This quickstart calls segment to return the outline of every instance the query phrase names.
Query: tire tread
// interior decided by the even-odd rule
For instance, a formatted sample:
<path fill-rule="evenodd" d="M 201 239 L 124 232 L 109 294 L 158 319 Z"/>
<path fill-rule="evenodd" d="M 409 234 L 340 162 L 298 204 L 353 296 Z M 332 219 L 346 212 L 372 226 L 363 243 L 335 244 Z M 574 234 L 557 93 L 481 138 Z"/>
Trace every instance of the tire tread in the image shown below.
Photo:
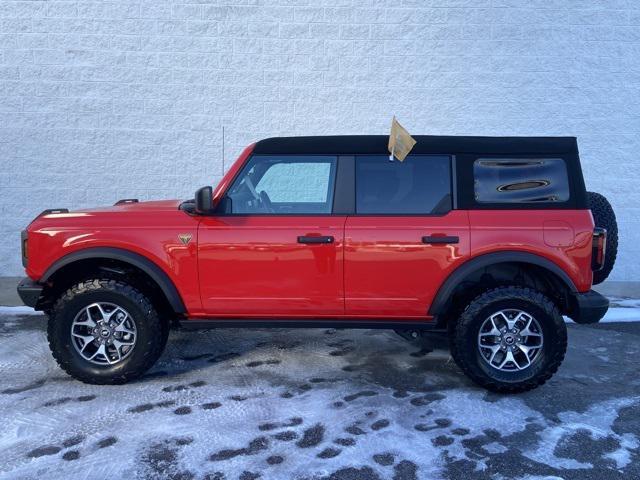
<path fill-rule="evenodd" d="M 121 280 L 107 277 L 87 279 L 73 285 L 60 295 L 51 309 L 47 327 L 47 339 L 54 358 L 60 367 L 67 373 L 83 383 L 103 385 L 113 385 L 122 384 L 141 376 L 155 363 L 162 353 L 166 342 L 166 337 L 162 323 L 151 301 L 136 288 Z M 101 290 L 121 294 L 138 305 L 145 314 L 144 320 L 147 324 L 152 335 L 145 346 L 135 345 L 144 348 L 144 358 L 141 363 L 134 365 L 129 365 L 117 375 L 104 377 L 89 374 L 73 367 L 72 362 L 63 354 L 64 350 L 55 331 L 56 323 L 66 304 L 80 295 Z"/>
<path fill-rule="evenodd" d="M 491 289 L 477 296 L 465 309 L 460 317 L 450 328 L 450 351 L 454 360 L 467 376 L 479 385 L 491 391 L 499 393 L 518 393 L 531 390 L 545 383 L 556 373 L 564 358 L 567 346 L 566 326 L 556 305 L 542 293 L 530 288 L 514 286 L 509 286 Z M 522 300 L 534 303 L 553 319 L 554 331 L 550 340 L 545 337 L 545 341 L 556 341 L 559 348 L 554 349 L 554 355 L 549 359 L 547 368 L 540 374 L 528 380 L 517 383 L 509 383 L 497 381 L 481 373 L 464 353 L 465 347 L 464 343 L 470 334 L 473 322 L 483 308 L 489 304 L 506 298 Z"/>

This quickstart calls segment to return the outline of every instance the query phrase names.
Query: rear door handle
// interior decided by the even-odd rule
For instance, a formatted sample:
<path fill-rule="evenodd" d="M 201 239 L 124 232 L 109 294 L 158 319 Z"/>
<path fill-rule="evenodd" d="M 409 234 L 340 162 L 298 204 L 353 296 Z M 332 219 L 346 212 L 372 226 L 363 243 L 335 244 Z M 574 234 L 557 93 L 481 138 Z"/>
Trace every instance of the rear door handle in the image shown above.
<path fill-rule="evenodd" d="M 422 243 L 429 244 L 455 244 L 459 243 L 459 236 L 422 236 Z"/>
<path fill-rule="evenodd" d="M 297 239 L 298 243 L 307 244 L 329 244 L 334 242 L 334 236 L 298 236 Z"/>

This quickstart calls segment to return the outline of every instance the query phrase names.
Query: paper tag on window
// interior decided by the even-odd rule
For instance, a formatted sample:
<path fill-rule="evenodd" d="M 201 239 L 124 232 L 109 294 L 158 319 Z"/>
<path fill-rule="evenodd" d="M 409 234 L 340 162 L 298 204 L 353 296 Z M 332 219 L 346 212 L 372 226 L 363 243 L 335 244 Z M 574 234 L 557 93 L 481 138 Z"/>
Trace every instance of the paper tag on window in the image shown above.
<path fill-rule="evenodd" d="M 388 149 L 390 153 L 390 161 L 394 157 L 403 162 L 416 143 L 416 141 L 399 123 L 394 116 L 392 121 L 391 130 L 388 146 Z"/>

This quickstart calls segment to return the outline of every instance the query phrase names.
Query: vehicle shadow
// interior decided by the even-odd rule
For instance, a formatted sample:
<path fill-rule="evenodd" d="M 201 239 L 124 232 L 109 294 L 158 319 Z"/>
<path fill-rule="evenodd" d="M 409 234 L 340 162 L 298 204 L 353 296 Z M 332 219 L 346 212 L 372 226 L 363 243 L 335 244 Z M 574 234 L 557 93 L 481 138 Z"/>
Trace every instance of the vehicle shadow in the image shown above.
<path fill-rule="evenodd" d="M 431 392 L 472 385 L 449 357 L 446 338 L 431 337 L 409 342 L 389 330 L 319 329 L 237 329 L 226 328 L 195 331 L 179 329 L 172 331 L 165 352 L 159 361 L 139 382 L 144 382 L 163 377 L 175 382 L 182 375 L 199 372 L 202 377 L 216 378 L 218 370 L 233 371 L 246 382 L 246 376 L 258 376 L 269 381 L 272 387 L 291 388 L 295 385 L 348 382 L 364 386 L 392 389 L 397 396 L 404 396 L 411 392 Z"/>

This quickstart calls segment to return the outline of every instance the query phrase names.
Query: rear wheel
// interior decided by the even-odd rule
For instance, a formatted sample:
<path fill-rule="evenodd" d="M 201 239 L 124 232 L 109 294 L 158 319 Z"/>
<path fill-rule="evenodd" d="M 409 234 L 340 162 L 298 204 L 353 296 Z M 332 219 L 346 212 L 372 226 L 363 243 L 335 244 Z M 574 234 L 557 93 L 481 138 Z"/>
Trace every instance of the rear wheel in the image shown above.
<path fill-rule="evenodd" d="M 450 339 L 452 356 L 461 369 L 477 384 L 492 391 L 504 393 L 513 393 L 527 391 L 545 383 L 558 369 L 565 355 L 567 342 L 566 326 L 559 311 L 552 301 L 541 293 L 528 288 L 512 286 L 493 289 L 478 296 L 469 304 L 451 330 Z"/>
<path fill-rule="evenodd" d="M 167 328 L 162 323 L 150 300 L 133 286 L 119 280 L 108 278 L 96 278 L 81 282 L 68 289 L 56 302 L 51 312 L 48 324 L 49 344 L 54 357 L 62 369 L 75 378 L 86 383 L 99 384 L 121 384 L 141 376 L 152 366 L 161 354 L 167 339 Z"/>

